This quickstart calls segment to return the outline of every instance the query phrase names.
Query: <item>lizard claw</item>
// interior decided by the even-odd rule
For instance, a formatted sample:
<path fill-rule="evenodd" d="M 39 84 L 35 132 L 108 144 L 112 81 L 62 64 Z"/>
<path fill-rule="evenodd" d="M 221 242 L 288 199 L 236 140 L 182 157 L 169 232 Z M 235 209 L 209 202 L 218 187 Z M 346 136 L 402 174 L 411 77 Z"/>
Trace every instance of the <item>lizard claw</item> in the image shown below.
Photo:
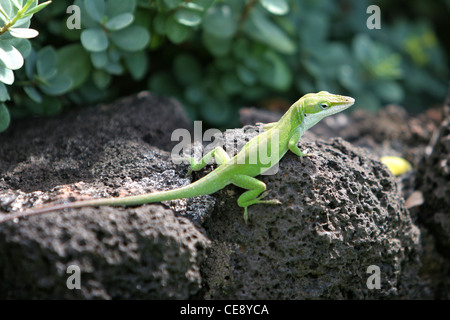
<path fill-rule="evenodd" d="M 243 214 L 244 221 L 247 226 L 248 223 L 248 212 L 247 207 L 244 207 L 244 216 Z"/>
<path fill-rule="evenodd" d="M 304 157 L 310 157 L 315 155 L 313 153 L 309 153 L 309 149 L 305 149 L 302 153 L 301 151 L 302 155 L 301 157 L 303 158 Z"/>

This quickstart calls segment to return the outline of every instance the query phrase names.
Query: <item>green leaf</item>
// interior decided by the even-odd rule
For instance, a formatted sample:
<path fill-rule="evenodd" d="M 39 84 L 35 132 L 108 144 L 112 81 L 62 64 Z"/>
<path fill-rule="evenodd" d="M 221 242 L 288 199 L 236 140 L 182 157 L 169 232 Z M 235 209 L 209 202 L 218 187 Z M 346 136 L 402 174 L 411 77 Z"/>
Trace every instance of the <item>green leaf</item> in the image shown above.
<path fill-rule="evenodd" d="M 21 54 L 24 59 L 28 59 L 27 58 L 30 54 L 32 49 L 30 41 L 29 41 L 26 39 L 15 39 L 18 40 L 14 45 L 14 46 Z"/>
<path fill-rule="evenodd" d="M 21 38 L 28 39 L 33 38 L 39 35 L 39 32 L 33 29 L 27 28 L 11 28 L 9 31 L 11 35 L 17 38 Z"/>
<path fill-rule="evenodd" d="M 109 42 L 107 37 L 104 31 L 100 28 L 90 28 L 82 31 L 80 40 L 84 48 L 89 51 L 96 52 L 104 51 L 108 48 Z"/>
<path fill-rule="evenodd" d="M 276 90 L 283 91 L 288 90 L 292 83 L 292 77 L 291 70 L 282 57 L 273 51 L 267 51 L 264 56 L 267 61 L 268 68 L 263 68 L 262 82 L 268 86 Z"/>
<path fill-rule="evenodd" d="M 88 78 L 90 74 L 91 68 L 90 59 L 89 55 L 83 48 L 80 44 L 71 44 L 63 47 L 57 51 L 57 66 L 58 74 L 63 74 L 71 79 L 71 85 L 67 91 L 76 89 L 84 83 Z"/>
<path fill-rule="evenodd" d="M 21 68 L 24 64 L 24 60 L 20 52 L 15 47 L 11 45 L 9 41 L 0 41 L 0 60 L 3 65 L 7 68 L 12 70 L 16 70 Z"/>
<path fill-rule="evenodd" d="M 201 11 L 187 7 L 185 8 L 181 8 L 177 10 L 174 14 L 174 17 L 177 22 L 181 24 L 189 27 L 193 27 L 198 25 L 201 23 L 202 19 L 202 15 L 203 15 Z"/>
<path fill-rule="evenodd" d="M 199 6 L 205 10 L 206 10 L 211 7 L 215 0 L 195 0 L 191 2 L 195 4 L 198 6 Z"/>
<path fill-rule="evenodd" d="M 201 112 L 203 118 L 214 126 L 222 126 L 230 120 L 231 113 L 233 109 L 229 103 L 223 99 L 218 99 L 208 98 L 204 103 L 209 107 L 205 108 L 201 108 L 200 112 Z"/>
<path fill-rule="evenodd" d="M 172 10 L 176 8 L 182 3 L 183 3 L 183 0 L 163 0 L 163 1 L 166 6 L 168 10 Z"/>
<path fill-rule="evenodd" d="M 203 36 L 202 38 L 205 46 L 213 55 L 218 56 L 223 56 L 229 53 L 231 46 L 232 42 L 232 38 L 225 38 L 217 37 L 208 33 L 209 32 L 203 32 Z"/>
<path fill-rule="evenodd" d="M 83 28 L 94 28 L 99 27 L 99 22 L 96 21 L 92 19 L 86 8 L 84 4 L 84 0 L 76 0 L 72 3 L 80 8 L 81 25 L 82 23 Z"/>
<path fill-rule="evenodd" d="M 9 0 L 7 1 L 4 0 L 0 2 L 0 13 L 1 11 L 0 17 L 6 25 L 14 16 L 14 10 L 12 5 L 10 1 Z"/>
<path fill-rule="evenodd" d="M 318 63 L 318 62 L 311 57 L 308 59 L 304 59 L 303 63 L 305 68 L 308 72 L 310 74 L 316 78 L 320 78 L 322 74 L 323 71 L 321 66 Z"/>
<path fill-rule="evenodd" d="M 105 50 L 101 52 L 92 52 L 90 56 L 92 64 L 93 64 L 95 68 L 100 69 L 104 68 L 108 62 L 108 56 Z"/>
<path fill-rule="evenodd" d="M 150 40 L 150 35 L 148 30 L 140 26 L 136 25 L 132 25 L 128 27 L 111 33 L 110 36 L 112 41 L 116 46 L 125 51 L 132 52 L 139 51 L 145 48 L 148 44 Z"/>
<path fill-rule="evenodd" d="M 393 81 L 381 80 L 382 81 L 377 81 L 374 85 L 374 89 L 377 93 L 379 97 L 380 97 L 385 101 L 389 103 L 397 103 L 401 101 L 404 97 L 404 93 L 402 87 L 397 83 Z"/>
<path fill-rule="evenodd" d="M 146 51 L 138 51 L 138 52 L 127 54 L 125 57 L 125 63 L 132 76 L 134 80 L 138 81 L 142 79 L 145 75 L 147 71 L 148 67 L 148 60 L 147 56 Z"/>
<path fill-rule="evenodd" d="M 200 5 L 198 4 L 194 1 L 186 1 L 180 4 L 180 8 L 184 8 L 193 10 L 199 12 L 203 12 L 204 10 L 204 8 Z"/>
<path fill-rule="evenodd" d="M 25 61 L 25 72 L 28 79 L 33 79 L 35 73 L 36 67 L 36 63 L 37 55 L 35 51 L 36 50 L 31 50 L 30 54 L 26 60 Z"/>
<path fill-rule="evenodd" d="M 112 76 L 110 74 L 103 70 L 95 70 L 92 75 L 92 79 L 96 86 L 100 89 L 104 89 L 108 87 L 112 80 Z"/>
<path fill-rule="evenodd" d="M 90 71 L 90 66 L 89 55 L 80 44 L 73 44 L 64 47 L 56 51 L 56 65 L 57 73 L 49 79 L 46 79 L 46 83 L 39 86 L 42 91 L 48 95 L 55 95 L 53 96 L 61 95 L 78 87 L 85 82 L 89 75 Z"/>
<path fill-rule="evenodd" d="M 28 10 L 31 10 L 32 9 L 38 4 L 39 0 L 18 0 L 22 2 L 22 7 L 28 6 Z"/>
<path fill-rule="evenodd" d="M 259 42 L 264 43 L 281 53 L 288 54 L 292 54 L 296 52 L 296 46 L 294 42 L 288 37 L 284 31 L 257 10 L 253 10 L 249 17 L 246 21 L 244 28 L 245 31 L 250 37 Z"/>
<path fill-rule="evenodd" d="M 121 14 L 125 13 L 129 13 L 133 14 L 135 10 L 136 6 L 136 1 L 134 0 L 108 0 L 106 3 L 106 15 L 109 17 L 115 17 Z"/>
<path fill-rule="evenodd" d="M 2 132 L 6 130 L 9 126 L 10 122 L 10 115 L 8 110 L 5 104 L 1 102 L 0 107 L 0 132 Z"/>
<path fill-rule="evenodd" d="M 10 0 L 16 8 L 20 10 L 21 8 L 22 10 L 22 1 L 20 0 Z"/>
<path fill-rule="evenodd" d="M 14 74 L 12 70 L 11 69 L 0 66 L 0 81 L 4 83 L 5 84 L 10 85 L 14 83 Z"/>
<path fill-rule="evenodd" d="M 51 3 L 51 1 L 47 1 L 47 2 L 42 3 L 34 7 L 30 7 L 26 12 L 24 16 L 26 16 L 25 17 L 36 13 L 40 11 L 45 8 L 45 7 Z"/>
<path fill-rule="evenodd" d="M 29 16 L 23 17 L 17 21 L 14 25 L 15 28 L 28 28 L 30 26 L 31 22 L 31 15 Z"/>
<path fill-rule="evenodd" d="M 164 35 L 165 35 L 166 31 L 166 16 L 163 14 L 157 14 L 154 18 L 152 23 L 153 27 L 157 34 Z"/>
<path fill-rule="evenodd" d="M 8 91 L 6 87 L 3 83 L 0 82 L 0 101 L 3 102 L 11 99 L 10 98 Z"/>
<path fill-rule="evenodd" d="M 84 5 L 88 13 L 93 20 L 98 22 L 102 22 L 105 15 L 105 1 L 103 0 L 84 0 Z"/>
<path fill-rule="evenodd" d="M 366 35 L 359 35 L 354 38 L 353 43 L 353 50 L 356 58 L 360 61 L 364 61 L 370 57 L 370 51 L 374 49 L 373 44 L 370 38 Z"/>
<path fill-rule="evenodd" d="M 106 65 L 104 69 L 110 74 L 115 75 L 122 75 L 124 70 L 121 64 L 119 62 L 109 61 L 107 65 Z"/>
<path fill-rule="evenodd" d="M 124 13 L 119 15 L 112 18 L 105 23 L 105 27 L 109 30 L 112 31 L 116 31 L 124 28 L 130 25 L 133 21 L 134 20 L 134 16 L 130 13 Z"/>
<path fill-rule="evenodd" d="M 55 76 L 57 72 L 56 65 L 56 59 L 57 59 L 55 50 L 51 46 L 47 46 L 38 52 L 36 58 L 36 69 L 38 76 L 46 80 L 50 79 Z"/>
<path fill-rule="evenodd" d="M 236 33 L 239 19 L 237 15 L 233 13 L 232 9 L 229 5 L 224 3 L 215 5 L 208 10 L 203 20 L 203 27 L 206 32 L 218 38 L 230 38 Z"/>
<path fill-rule="evenodd" d="M 341 85 L 345 88 L 350 91 L 357 92 L 362 90 L 362 88 L 363 82 L 359 79 L 357 74 L 352 66 L 345 64 L 340 66 L 338 70 L 337 79 Z"/>
<path fill-rule="evenodd" d="M 46 94 L 55 96 L 64 94 L 65 93 L 69 90 L 72 85 L 72 81 L 71 80 L 67 75 L 57 73 L 54 77 L 49 80 L 48 80 L 46 85 L 40 85 L 40 89 Z"/>
<path fill-rule="evenodd" d="M 109 60 L 115 62 L 119 62 L 119 59 L 120 61 L 122 55 L 120 51 L 116 49 L 112 48 L 111 49 L 107 51 L 108 57 Z"/>
<path fill-rule="evenodd" d="M 24 90 L 28 97 L 32 100 L 37 103 L 42 103 L 42 96 L 39 92 L 38 90 L 31 86 L 24 86 Z"/>
<path fill-rule="evenodd" d="M 188 38 L 191 33 L 191 29 L 188 27 L 177 22 L 172 15 L 167 18 L 165 26 L 165 30 L 168 38 L 175 44 L 179 44 L 183 42 Z"/>
<path fill-rule="evenodd" d="M 288 3 L 284 0 L 261 0 L 260 2 L 263 7 L 269 12 L 275 15 L 283 15 L 287 13 L 288 13 L 289 9 Z"/>
<path fill-rule="evenodd" d="M 49 116 L 54 115 L 59 113 L 62 108 L 62 106 L 61 102 L 58 98 L 50 96 L 46 96 L 44 95 L 41 103 L 37 103 L 33 100 L 29 100 L 25 102 L 25 105 L 28 110 L 34 114 L 42 115 L 45 116 Z"/>
<path fill-rule="evenodd" d="M 239 65 L 237 68 L 237 75 L 240 80 L 245 84 L 251 86 L 255 84 L 257 79 L 255 75 L 251 70 L 246 67 L 242 65 Z"/>

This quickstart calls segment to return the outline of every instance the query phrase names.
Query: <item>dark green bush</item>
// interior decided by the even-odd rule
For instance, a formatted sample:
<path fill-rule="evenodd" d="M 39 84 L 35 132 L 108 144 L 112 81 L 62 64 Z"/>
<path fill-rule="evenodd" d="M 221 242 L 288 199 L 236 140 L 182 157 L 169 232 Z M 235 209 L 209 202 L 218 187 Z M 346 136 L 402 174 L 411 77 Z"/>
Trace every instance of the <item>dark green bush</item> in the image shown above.
<path fill-rule="evenodd" d="M 400 103 L 414 110 L 442 101 L 446 91 L 448 68 L 445 52 L 436 35 L 430 19 L 425 17 L 413 18 L 387 19 L 384 2 L 377 2 L 381 9 L 381 29 L 369 30 L 365 24 L 370 15 L 366 11 L 371 2 L 364 0 L 215 0 L 57 0 L 33 18 L 33 25 L 41 34 L 31 41 L 17 38 L 9 31 L 0 36 L 0 103 L 0 130 L 6 129 L 11 118 L 32 115 L 54 115 L 66 106 L 91 104 L 144 89 L 178 98 L 192 117 L 205 120 L 209 125 L 222 127 L 236 124 L 238 107 L 270 98 L 281 98 L 292 102 L 305 93 L 323 90 L 350 95 L 356 98 L 358 106 L 374 110 L 387 103 Z M 0 0 L 1 8 L 11 8 L 11 14 L 26 1 L 18 0 Z M 16 49 L 14 63 L 10 64 L 1 52 L 8 43 Z M 76 12 L 67 10 L 72 4 L 80 8 L 81 29 L 69 29 L 77 23 Z M 448 2 L 428 4 L 437 11 L 450 9 Z M 21 68 L 18 53 L 25 58 L 25 67 Z M 28 29 L 30 16 L 21 22 Z M 32 1 L 32 9 L 37 5 L 37 1 Z M 9 19 L 2 18 L 6 25 Z"/>

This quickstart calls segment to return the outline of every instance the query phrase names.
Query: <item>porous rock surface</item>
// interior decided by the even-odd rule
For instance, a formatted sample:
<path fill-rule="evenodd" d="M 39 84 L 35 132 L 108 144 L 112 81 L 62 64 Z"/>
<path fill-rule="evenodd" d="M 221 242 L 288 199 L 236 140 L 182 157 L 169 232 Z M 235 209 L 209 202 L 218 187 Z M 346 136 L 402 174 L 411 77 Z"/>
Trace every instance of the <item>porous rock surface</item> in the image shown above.
<path fill-rule="evenodd" d="M 439 249 L 442 253 L 446 253 L 450 252 L 450 160 L 450 98 L 448 104 L 444 110 L 445 114 L 445 118 L 438 129 L 437 134 L 431 148 L 431 153 L 424 158 L 420 168 L 421 174 L 419 184 L 424 194 L 425 201 L 423 210 L 421 212 L 420 217 L 427 226 L 432 229 L 433 233 L 437 238 Z"/>
<path fill-rule="evenodd" d="M 302 159 L 290 153 L 283 158 L 276 173 L 258 177 L 268 185 L 268 199 L 279 199 L 282 205 L 256 205 L 249 207 L 249 223 L 245 224 L 236 201 L 243 190 L 232 185 L 211 196 L 126 208 L 115 207 L 85 208 L 37 216 L 0 225 L 0 296 L 4 298 L 112 298 L 283 299 L 323 299 L 414 298 L 421 295 L 417 291 L 420 245 L 418 229 L 412 222 L 393 176 L 372 156 L 341 139 L 317 140 L 309 132 L 299 145 L 313 155 Z M 188 121 L 177 104 L 145 93 L 110 104 L 43 121 L 42 126 L 29 126 L 23 121 L 0 137 L 0 207 L 5 213 L 51 202 L 55 203 L 94 197 L 122 196 L 169 189 L 187 184 L 213 170 L 213 166 L 187 177 L 187 166 L 172 164 L 169 152 L 176 142 L 170 141 L 170 135 L 176 128 L 189 128 Z M 225 139 L 241 145 L 256 134 L 254 127 L 226 131 Z M 81 290 L 69 290 L 66 285 L 67 269 L 72 264 L 81 268 Z M 380 289 L 372 288 L 374 279 L 368 270 L 371 266 L 379 269 Z M 237 150 L 226 149 L 231 155 Z"/>
<path fill-rule="evenodd" d="M 422 272 L 425 278 L 429 280 L 432 293 L 434 298 L 445 299 L 450 299 L 450 188 L 450 94 L 443 109 L 443 120 L 437 129 L 429 147 L 430 152 L 426 153 L 418 167 L 418 189 L 422 192 L 424 201 L 423 205 L 416 210 L 419 222 L 426 231 L 425 253 L 423 261 L 424 266 Z"/>
<path fill-rule="evenodd" d="M 277 174 L 260 177 L 267 184 L 270 192 L 267 198 L 280 200 L 283 205 L 254 205 L 249 208 L 249 225 L 242 224 L 242 212 L 234 201 L 228 201 L 230 192 L 220 192 L 217 201 L 219 205 L 205 225 L 208 235 L 214 242 L 212 253 L 208 256 L 204 272 L 206 284 L 203 294 L 206 299 L 354 299 L 417 297 L 420 244 L 420 232 L 412 222 L 393 177 L 387 168 L 361 149 L 357 148 L 337 137 L 327 142 L 299 143 L 303 149 L 309 149 L 313 156 L 301 159 L 289 153 L 282 159 Z M 370 265 L 380 269 L 380 289 L 369 288 L 367 282 L 372 273 L 368 272 Z M 232 188 L 234 198 L 240 193 L 238 188 Z"/>
<path fill-rule="evenodd" d="M 159 204 L 131 208 L 109 207 L 74 209 L 64 213 L 52 213 L 26 218 L 17 223 L 9 222 L 0 225 L 0 298 L 63 298 L 106 299 L 119 298 L 186 299 L 199 290 L 201 283 L 200 266 L 210 242 L 188 218 L 175 216 L 176 210 L 189 211 L 190 204 L 179 200 L 172 211 Z M 190 129 L 188 121 L 180 106 L 173 101 L 143 93 L 137 96 L 126 98 L 115 103 L 87 109 L 75 114 L 71 113 L 48 119 L 40 119 L 41 125 L 20 122 L 0 137 L 0 208 L 5 211 L 12 211 L 48 203 L 62 203 L 69 200 L 139 194 L 159 189 L 169 189 L 190 183 L 190 179 L 185 179 L 186 168 L 171 164 L 168 151 L 174 144 L 164 132 L 180 128 Z M 68 289 L 66 283 L 71 275 L 69 266 L 77 266 L 81 273 L 81 289 Z M 206 207 L 191 201 L 197 212 L 211 209 Z M 163 124 L 157 119 L 171 119 Z"/>

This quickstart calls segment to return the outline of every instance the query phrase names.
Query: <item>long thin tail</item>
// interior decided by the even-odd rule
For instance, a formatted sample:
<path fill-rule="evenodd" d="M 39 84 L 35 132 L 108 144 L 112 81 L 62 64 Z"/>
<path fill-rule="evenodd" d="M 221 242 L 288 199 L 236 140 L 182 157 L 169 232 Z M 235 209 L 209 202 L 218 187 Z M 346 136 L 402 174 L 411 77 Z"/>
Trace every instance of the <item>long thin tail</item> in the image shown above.
<path fill-rule="evenodd" d="M 28 211 L 21 212 L 8 214 L 4 214 L 0 219 L 0 224 L 5 222 L 14 220 L 14 221 L 18 220 L 22 218 L 36 215 L 68 209 L 73 208 L 78 208 L 88 206 L 90 202 L 95 202 L 95 200 L 88 200 L 84 201 L 76 201 L 76 202 L 57 205 L 28 210 Z M 97 199 L 100 200 L 102 199 Z"/>
<path fill-rule="evenodd" d="M 70 203 L 44 207 L 17 213 L 6 214 L 0 217 L 0 224 L 9 221 L 16 220 L 27 217 L 52 212 L 68 209 L 86 207 L 90 206 L 94 207 L 99 206 L 128 206 L 145 204 L 171 200 L 189 198 L 212 193 L 217 191 L 209 188 L 210 192 L 205 192 L 204 186 L 208 183 L 209 177 L 206 176 L 201 179 L 194 182 L 186 186 L 171 190 L 144 194 L 140 195 L 120 197 L 85 200 L 77 201 Z"/>

